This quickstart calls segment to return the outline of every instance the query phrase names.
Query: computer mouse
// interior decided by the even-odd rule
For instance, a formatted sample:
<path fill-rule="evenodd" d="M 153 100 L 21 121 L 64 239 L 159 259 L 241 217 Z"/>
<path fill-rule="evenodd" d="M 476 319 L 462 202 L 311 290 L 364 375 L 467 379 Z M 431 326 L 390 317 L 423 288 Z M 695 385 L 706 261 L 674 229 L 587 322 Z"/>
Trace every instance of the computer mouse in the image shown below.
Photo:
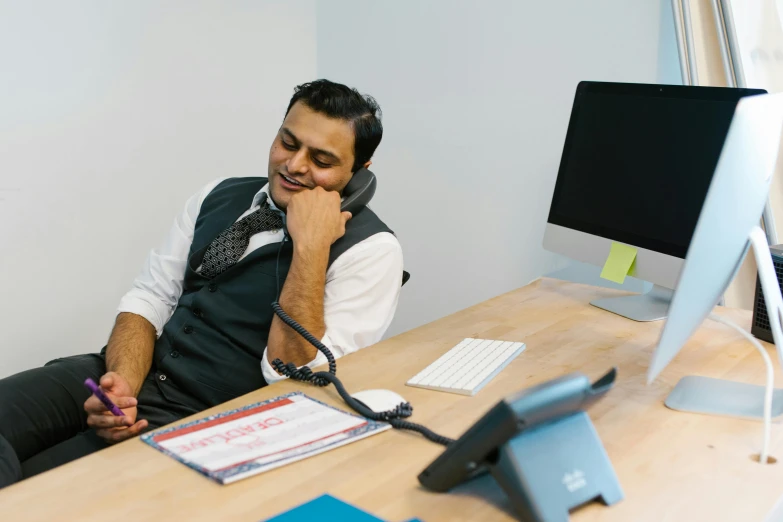
<path fill-rule="evenodd" d="M 371 389 L 362 391 L 352 394 L 353 398 L 362 403 L 374 412 L 379 413 L 394 409 L 401 404 L 408 403 L 405 399 L 394 391 L 381 389 Z"/>

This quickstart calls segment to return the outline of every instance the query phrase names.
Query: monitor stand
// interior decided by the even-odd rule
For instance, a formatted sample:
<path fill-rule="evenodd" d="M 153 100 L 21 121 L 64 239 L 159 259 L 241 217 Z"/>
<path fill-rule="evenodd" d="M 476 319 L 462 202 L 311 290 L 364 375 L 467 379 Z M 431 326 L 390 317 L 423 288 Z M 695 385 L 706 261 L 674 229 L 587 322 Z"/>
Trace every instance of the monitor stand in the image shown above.
<path fill-rule="evenodd" d="M 764 419 L 765 399 L 765 387 L 732 381 L 701 376 L 685 376 L 677 384 L 665 401 L 665 405 L 673 410 L 756 420 Z M 783 366 L 783 299 L 765 232 L 757 226 L 749 233 L 749 240 L 753 250 L 763 294 L 773 335 L 778 362 Z M 770 408 L 772 420 L 783 415 L 783 389 L 773 389 L 772 373 L 767 378 L 772 391 Z M 743 329 L 742 334 L 750 340 L 752 335 Z M 773 372 L 769 367 L 768 372 Z"/>
<path fill-rule="evenodd" d="M 765 387 L 750 384 L 700 376 L 685 376 L 677 384 L 664 401 L 667 408 L 679 411 L 754 420 L 761 420 L 764 416 L 764 397 Z M 783 415 L 783 389 L 774 389 L 772 399 L 771 418 L 775 419 Z"/>
<path fill-rule="evenodd" d="M 667 318 L 669 306 L 673 297 L 673 291 L 662 286 L 654 285 L 648 293 L 626 296 L 600 299 L 589 302 L 594 306 L 633 320 L 643 322 L 661 320 Z"/>

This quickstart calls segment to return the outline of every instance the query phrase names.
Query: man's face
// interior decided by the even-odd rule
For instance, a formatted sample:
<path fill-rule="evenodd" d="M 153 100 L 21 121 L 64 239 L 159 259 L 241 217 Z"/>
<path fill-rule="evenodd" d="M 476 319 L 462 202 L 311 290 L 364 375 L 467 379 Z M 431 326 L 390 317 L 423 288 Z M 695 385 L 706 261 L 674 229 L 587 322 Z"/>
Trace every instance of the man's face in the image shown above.
<path fill-rule="evenodd" d="M 279 208 L 286 209 L 291 197 L 297 192 L 314 188 L 319 186 L 327 190 L 341 192 L 351 178 L 354 159 L 354 132 L 348 121 L 330 118 L 314 111 L 301 102 L 296 102 L 289 111 L 271 147 L 269 157 L 268 175 L 271 197 Z"/>

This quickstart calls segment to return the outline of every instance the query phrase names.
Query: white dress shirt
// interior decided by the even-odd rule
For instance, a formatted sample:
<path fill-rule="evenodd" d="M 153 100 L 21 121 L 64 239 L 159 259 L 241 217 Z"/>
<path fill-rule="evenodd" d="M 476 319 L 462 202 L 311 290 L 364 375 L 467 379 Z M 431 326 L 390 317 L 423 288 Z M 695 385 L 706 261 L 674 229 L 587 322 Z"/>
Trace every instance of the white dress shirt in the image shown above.
<path fill-rule="evenodd" d="M 401 245 L 393 234 L 382 232 L 374 235 L 349 248 L 332 263 L 327 270 L 324 300 L 325 335 L 321 340 L 337 358 L 378 342 L 388 327 L 395 312 L 400 291 L 403 262 Z M 159 248 L 152 250 L 129 292 L 122 297 L 117 312 L 129 312 L 142 316 L 154 326 L 159 337 L 175 309 L 182 292 L 187 260 L 193 239 L 195 226 L 203 201 L 216 186 L 227 178 L 221 178 L 207 184 L 187 201 L 184 211 L 176 217 L 175 222 Z M 283 230 L 261 232 L 252 236 L 243 258 L 252 251 L 268 244 L 283 241 Z M 265 346 L 261 366 L 265 380 L 270 384 L 285 378 L 276 372 L 267 359 L 267 351 Z M 258 209 L 262 195 L 269 192 L 266 184 L 255 196 L 249 209 L 238 220 Z M 320 350 L 308 366 L 313 367 L 327 362 Z M 274 202 L 268 197 L 269 205 L 276 210 Z"/>

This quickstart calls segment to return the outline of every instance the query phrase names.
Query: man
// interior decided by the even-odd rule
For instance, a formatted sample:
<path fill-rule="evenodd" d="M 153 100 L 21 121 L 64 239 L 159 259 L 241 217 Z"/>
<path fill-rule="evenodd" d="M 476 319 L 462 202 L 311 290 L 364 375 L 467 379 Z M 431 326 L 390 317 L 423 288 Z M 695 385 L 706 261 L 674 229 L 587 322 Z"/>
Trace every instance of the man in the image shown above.
<path fill-rule="evenodd" d="M 368 166 L 382 135 L 379 108 L 373 99 L 343 85 L 321 80 L 298 86 L 269 152 L 268 178 L 225 178 L 216 180 L 191 197 L 160 247 L 150 254 L 132 289 L 122 298 L 110 339 L 101 353 L 70 357 L 0 380 L 0 483 L 1 487 L 211 407 L 283 378 L 269 364 L 276 359 L 314 367 L 325 362 L 324 356 L 276 317 L 269 305 L 279 296 L 280 306 L 339 357 L 379 341 L 394 316 L 401 284 L 403 252 L 393 233 L 367 208 L 354 215 L 340 210 L 340 194 L 357 169 Z M 125 415 L 114 416 L 82 386 L 87 377 L 94 378 Z"/>

